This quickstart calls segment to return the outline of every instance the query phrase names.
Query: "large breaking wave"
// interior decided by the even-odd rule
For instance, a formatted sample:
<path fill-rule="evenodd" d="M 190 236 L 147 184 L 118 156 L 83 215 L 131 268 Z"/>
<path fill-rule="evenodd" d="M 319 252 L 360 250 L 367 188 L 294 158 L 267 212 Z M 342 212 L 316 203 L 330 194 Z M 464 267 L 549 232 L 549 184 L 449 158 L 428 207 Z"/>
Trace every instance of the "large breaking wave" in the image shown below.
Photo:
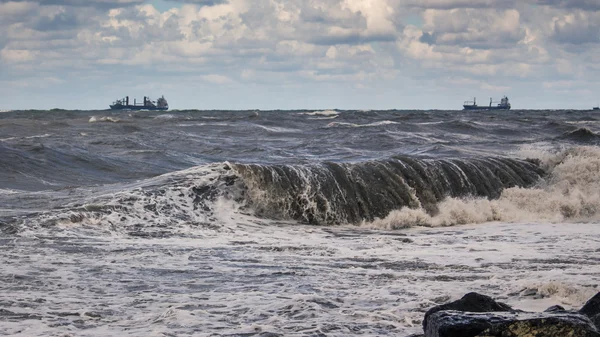
<path fill-rule="evenodd" d="M 263 165 L 224 163 L 201 166 L 157 177 L 127 187 L 116 193 L 89 196 L 83 201 L 41 214 L 32 214 L 5 222 L 5 228 L 70 226 L 74 224 L 103 227 L 136 235 L 166 235 L 175 228 L 221 229 L 247 221 L 259 222 L 263 219 L 290 220 L 316 225 L 359 224 L 391 229 L 418 225 L 437 226 L 494 221 L 584 221 L 597 218 L 600 210 L 600 149 L 596 147 L 577 147 L 553 153 L 524 151 L 523 159 L 499 157 L 471 158 L 425 159 L 402 156 L 383 160 L 354 163 L 323 163 L 307 165 Z"/>
<path fill-rule="evenodd" d="M 448 197 L 476 196 L 497 199 L 503 189 L 516 186 L 527 187 L 535 183 L 544 173 L 535 162 L 508 158 L 455 159 L 438 160 L 397 157 L 391 159 L 353 164 L 326 163 L 311 165 L 232 165 L 233 169 L 242 180 L 248 191 L 248 202 L 258 215 L 273 218 L 289 218 L 313 224 L 331 224 L 356 223 L 386 216 L 392 211 L 406 207 L 413 209 L 423 208 L 429 214 L 438 214 L 437 203 Z"/>

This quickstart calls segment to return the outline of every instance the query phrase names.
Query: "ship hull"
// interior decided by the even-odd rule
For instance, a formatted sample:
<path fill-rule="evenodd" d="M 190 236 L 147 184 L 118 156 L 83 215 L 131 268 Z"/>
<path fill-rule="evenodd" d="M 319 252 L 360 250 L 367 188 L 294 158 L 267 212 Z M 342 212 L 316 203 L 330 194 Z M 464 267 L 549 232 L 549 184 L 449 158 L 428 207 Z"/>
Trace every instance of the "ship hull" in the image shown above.
<path fill-rule="evenodd" d="M 110 109 L 115 110 L 140 110 L 161 111 L 165 111 L 169 109 L 168 107 L 152 107 L 137 105 L 110 105 Z"/>
<path fill-rule="evenodd" d="M 510 107 L 506 107 L 490 106 L 485 106 L 469 105 L 465 105 L 463 106 L 464 110 L 510 110 Z"/>

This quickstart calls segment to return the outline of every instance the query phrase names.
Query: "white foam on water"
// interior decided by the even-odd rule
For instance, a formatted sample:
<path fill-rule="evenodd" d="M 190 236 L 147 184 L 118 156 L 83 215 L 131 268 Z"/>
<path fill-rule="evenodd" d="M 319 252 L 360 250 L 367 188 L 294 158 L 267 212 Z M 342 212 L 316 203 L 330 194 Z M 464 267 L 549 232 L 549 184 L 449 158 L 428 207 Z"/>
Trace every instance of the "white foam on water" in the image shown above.
<path fill-rule="evenodd" d="M 47 134 L 35 135 L 23 137 L 11 137 L 0 139 L 0 141 L 6 141 L 22 139 L 28 139 L 45 138 L 49 137 L 52 135 L 45 133 Z"/>
<path fill-rule="evenodd" d="M 339 117 L 339 115 L 332 115 L 334 116 L 319 117 L 315 117 L 307 118 L 310 120 L 328 120 L 335 119 Z"/>
<path fill-rule="evenodd" d="M 316 116 L 314 115 L 326 116 L 339 115 L 340 113 L 340 112 L 332 110 L 321 110 L 317 111 L 309 112 L 299 113 L 303 115 Z"/>
<path fill-rule="evenodd" d="M 202 201 L 195 200 L 194 188 L 214 185 L 230 172 L 223 164 L 206 165 L 141 181 L 81 200 L 82 209 L 71 208 L 58 219 L 51 213 L 46 220 L 59 220 L 50 227 L 42 216 L 31 220 L 28 229 L 3 242 L 0 251 L 0 308 L 12 313 L 0 327 L 0 334 L 20 336 L 45 335 L 136 336 L 277 333 L 287 336 L 326 334 L 330 336 L 369 335 L 406 335 L 421 332 L 421 321 L 427 308 L 457 299 L 474 290 L 524 310 L 541 310 L 558 303 L 569 309 L 579 309 L 598 289 L 600 270 L 596 254 L 600 243 L 600 224 L 593 207 L 596 199 L 600 150 L 592 147 L 580 147 L 558 152 L 523 149 L 522 155 L 539 158 L 550 174 L 535 189 L 507 189 L 498 200 L 470 199 L 449 199 L 439 205 L 440 214 L 433 217 L 420 210 L 399 210 L 387 217 L 362 226 L 319 227 L 257 218 L 240 201 L 235 184 L 228 185 L 227 194 L 210 201 L 211 212 L 202 212 Z M 30 314 L 32 319 L 18 318 Z"/>
<path fill-rule="evenodd" d="M 196 123 L 184 123 L 178 124 L 178 126 L 183 127 L 205 126 L 230 126 L 233 124 L 223 123 L 213 123 L 200 122 Z"/>
<path fill-rule="evenodd" d="M 157 116 L 153 118 L 156 119 L 171 119 L 175 118 L 175 116 L 171 114 L 160 114 L 162 115 L 157 115 Z"/>
<path fill-rule="evenodd" d="M 89 123 L 107 122 L 111 122 L 116 123 L 120 122 L 120 119 L 108 116 L 103 116 L 99 117 L 93 116 L 89 119 Z"/>
<path fill-rule="evenodd" d="M 0 188 L 0 194 L 17 194 L 22 192 L 21 190 L 9 189 L 4 188 Z"/>
<path fill-rule="evenodd" d="M 364 223 L 365 226 L 392 229 L 423 225 L 436 227 L 460 224 L 483 223 L 491 221 L 518 222 L 526 221 L 559 223 L 564 222 L 600 221 L 600 148 L 583 146 L 552 152 L 536 150 L 529 148 L 523 149 L 521 155 L 540 160 L 549 174 L 535 188 L 525 188 L 515 187 L 504 190 L 498 200 L 490 200 L 483 198 L 449 198 L 439 204 L 439 213 L 433 216 L 429 215 L 422 209 L 403 209 L 391 212 L 386 218 Z"/>
<path fill-rule="evenodd" d="M 45 317 L 41 319 L 21 320 L 10 318 L 0 328 L 0 333 L 18 336 L 71 334 L 101 336 L 119 335 L 140 336 L 168 334 L 183 335 L 201 331 L 200 335 L 269 332 L 292 336 L 322 333 L 333 336 L 390 334 L 404 336 L 421 331 L 421 321 L 425 311 L 435 305 L 457 299 L 471 291 L 484 293 L 520 309 L 544 309 L 549 305 L 560 304 L 569 309 L 577 309 L 598 290 L 600 267 L 594 259 L 600 236 L 600 223 L 559 224 L 539 223 L 494 223 L 441 228 L 413 228 L 402 231 L 373 231 L 355 227 L 327 228 L 273 223 L 238 225 L 227 230 L 195 237 L 135 238 L 116 232 L 104 237 L 88 236 L 82 230 L 77 237 L 46 236 L 18 237 L 0 251 L 0 262 L 3 266 L 0 300 L 6 311 Z"/>
<path fill-rule="evenodd" d="M 359 124 L 343 122 L 332 122 L 327 125 L 327 127 L 331 128 L 332 127 L 371 127 L 387 125 L 400 124 L 397 122 L 386 120 L 382 121 L 381 121 L 365 124 Z"/>
<path fill-rule="evenodd" d="M 278 133 L 293 133 L 300 132 L 300 130 L 298 129 L 279 127 L 275 127 L 271 126 L 271 127 L 258 124 L 251 124 L 252 126 L 265 130 L 269 132 Z"/>
<path fill-rule="evenodd" d="M 599 124 L 600 122 L 600 121 L 586 120 L 582 121 L 564 121 L 565 124 L 578 125 L 596 124 Z"/>

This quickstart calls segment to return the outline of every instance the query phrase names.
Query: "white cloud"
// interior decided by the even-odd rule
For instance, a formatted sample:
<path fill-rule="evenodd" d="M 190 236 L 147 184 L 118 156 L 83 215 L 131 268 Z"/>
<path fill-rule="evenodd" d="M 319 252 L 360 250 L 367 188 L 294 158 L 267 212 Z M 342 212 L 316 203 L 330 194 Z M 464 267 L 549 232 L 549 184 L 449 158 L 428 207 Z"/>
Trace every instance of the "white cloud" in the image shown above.
<path fill-rule="evenodd" d="M 600 11 L 594 10 L 594 3 L 585 0 L 573 1 L 420 0 L 274 0 L 180 1 L 181 5 L 163 12 L 140 0 L 98 0 L 0 1 L 0 66 L 9 70 L 0 76 L 0 80 L 30 78 L 34 73 L 67 81 L 69 77 L 91 72 L 107 79 L 124 71 L 140 76 L 151 73 L 158 79 L 162 76 L 174 79 L 190 76 L 214 84 L 299 85 L 328 82 L 341 87 L 349 83 L 365 90 L 381 83 L 420 81 L 442 86 L 451 85 L 449 81 L 435 81 L 436 78 L 466 78 L 464 86 L 474 86 L 491 91 L 508 90 L 510 81 L 530 81 L 540 87 L 553 81 L 584 80 L 592 83 L 600 74 L 597 58 L 600 47 Z M 402 21 L 408 17 L 419 17 L 421 21 L 412 24 Z M 493 83 L 500 79 L 504 84 Z"/>
<path fill-rule="evenodd" d="M 218 84 L 226 84 L 233 83 L 233 81 L 229 78 L 228 77 L 216 74 L 210 74 L 208 75 L 204 75 L 203 74 L 202 79 L 208 82 Z"/>

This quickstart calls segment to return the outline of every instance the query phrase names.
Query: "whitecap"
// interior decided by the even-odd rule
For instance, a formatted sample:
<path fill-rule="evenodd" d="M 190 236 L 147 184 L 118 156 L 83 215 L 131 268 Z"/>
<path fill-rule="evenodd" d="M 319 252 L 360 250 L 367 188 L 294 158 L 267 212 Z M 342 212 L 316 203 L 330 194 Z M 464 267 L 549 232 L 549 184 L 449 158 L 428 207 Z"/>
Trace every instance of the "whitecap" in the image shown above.
<path fill-rule="evenodd" d="M 175 116 L 171 114 L 161 114 L 163 115 L 159 115 L 155 117 L 153 118 L 155 119 L 171 119 L 175 118 Z"/>
<path fill-rule="evenodd" d="M 397 122 L 385 120 L 384 121 L 380 121 L 372 123 L 366 124 L 359 124 L 343 122 L 332 122 L 327 125 L 327 127 L 373 127 L 387 125 L 400 124 Z"/>
<path fill-rule="evenodd" d="M 307 115 L 312 115 L 310 116 L 319 115 L 326 116 L 339 115 L 340 113 L 340 112 L 332 110 L 317 110 L 319 111 L 308 112 L 302 113 L 300 114 Z"/>
<path fill-rule="evenodd" d="M 89 119 L 89 123 L 104 122 L 110 122 L 117 123 L 121 121 L 119 119 L 108 116 L 98 117 L 93 116 Z"/>

